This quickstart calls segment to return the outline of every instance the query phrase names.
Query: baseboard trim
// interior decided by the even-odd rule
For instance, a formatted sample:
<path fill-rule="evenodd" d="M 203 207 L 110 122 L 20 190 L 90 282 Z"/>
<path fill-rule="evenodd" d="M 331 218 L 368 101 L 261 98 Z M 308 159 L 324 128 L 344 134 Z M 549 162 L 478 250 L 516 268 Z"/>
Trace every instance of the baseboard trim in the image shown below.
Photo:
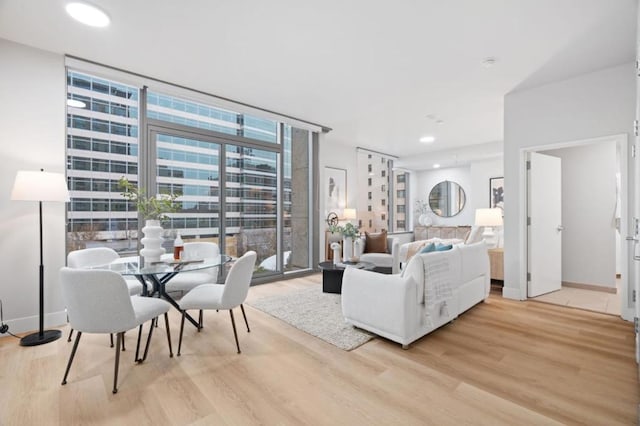
<path fill-rule="evenodd" d="M 562 281 L 562 286 L 567 287 L 583 289 L 603 292 L 615 294 L 617 293 L 617 289 L 614 287 L 606 287 L 597 285 Z"/>
<path fill-rule="evenodd" d="M 39 316 L 33 316 L 4 321 L 9 327 L 9 331 L 14 334 L 28 332 L 33 332 L 38 331 L 39 325 Z M 44 320 L 45 329 L 55 328 L 59 328 L 63 326 L 67 323 L 66 310 L 45 314 L 45 322 Z"/>

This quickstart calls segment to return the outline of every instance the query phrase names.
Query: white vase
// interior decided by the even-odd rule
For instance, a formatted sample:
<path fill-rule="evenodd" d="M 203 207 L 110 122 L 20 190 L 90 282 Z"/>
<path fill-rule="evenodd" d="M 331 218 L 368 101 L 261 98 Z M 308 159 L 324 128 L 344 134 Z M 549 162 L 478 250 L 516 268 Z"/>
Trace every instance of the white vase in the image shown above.
<path fill-rule="evenodd" d="M 346 262 L 350 260 L 353 256 L 353 238 L 351 237 L 344 237 L 343 240 L 343 261 Z"/>
<path fill-rule="evenodd" d="M 333 250 L 333 264 L 335 265 L 339 263 L 340 261 L 341 254 L 341 250 L 340 248 L 336 248 L 334 249 Z"/>
<path fill-rule="evenodd" d="M 423 226 L 430 226 L 432 223 L 432 221 L 430 217 L 426 214 L 421 214 L 418 219 L 418 222 Z"/>
<path fill-rule="evenodd" d="M 144 248 L 140 250 L 140 254 L 144 259 L 145 264 L 160 261 L 161 255 L 165 253 L 165 249 L 162 247 L 163 239 L 162 240 L 163 229 L 160 225 L 160 220 L 146 220 L 145 225 L 142 229 L 144 236 L 141 240 L 141 242 Z"/>

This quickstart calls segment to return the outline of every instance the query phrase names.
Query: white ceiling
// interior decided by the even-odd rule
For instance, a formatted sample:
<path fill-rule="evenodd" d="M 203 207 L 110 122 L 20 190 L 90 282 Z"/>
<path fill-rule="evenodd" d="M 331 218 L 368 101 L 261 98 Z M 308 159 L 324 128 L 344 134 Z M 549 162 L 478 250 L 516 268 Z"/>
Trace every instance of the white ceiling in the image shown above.
<path fill-rule="evenodd" d="M 58 53 L 69 54 L 280 112 L 333 128 L 328 137 L 340 143 L 370 148 L 407 159 L 434 152 L 475 144 L 498 147 L 503 135 L 503 98 L 506 93 L 635 60 L 636 0 L 372 0 L 268 0 L 91 0 L 109 14 L 113 22 L 107 29 L 96 29 L 74 22 L 64 11 L 65 0 L 0 0 L 0 37 Z M 430 146 L 418 143 L 419 136 L 433 133 L 438 140 Z M 493 68 L 481 67 L 482 58 L 493 56 L 498 60 Z M 439 125 L 429 115 L 445 121 Z"/>

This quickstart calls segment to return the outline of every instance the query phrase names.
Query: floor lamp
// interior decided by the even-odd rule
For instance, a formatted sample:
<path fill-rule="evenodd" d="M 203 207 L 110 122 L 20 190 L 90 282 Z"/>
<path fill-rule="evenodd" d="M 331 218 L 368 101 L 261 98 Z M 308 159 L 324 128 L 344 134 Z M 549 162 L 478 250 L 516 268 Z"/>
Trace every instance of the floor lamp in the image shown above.
<path fill-rule="evenodd" d="M 35 346 L 51 342 L 57 340 L 61 335 L 61 330 L 44 330 L 44 277 L 43 254 L 43 238 L 42 201 L 68 202 L 70 199 L 66 181 L 64 174 L 45 172 L 41 168 L 41 171 L 18 171 L 15 180 L 10 200 L 38 201 L 39 205 L 39 232 L 40 254 L 39 277 L 39 331 L 23 337 L 20 341 L 20 346 Z"/>

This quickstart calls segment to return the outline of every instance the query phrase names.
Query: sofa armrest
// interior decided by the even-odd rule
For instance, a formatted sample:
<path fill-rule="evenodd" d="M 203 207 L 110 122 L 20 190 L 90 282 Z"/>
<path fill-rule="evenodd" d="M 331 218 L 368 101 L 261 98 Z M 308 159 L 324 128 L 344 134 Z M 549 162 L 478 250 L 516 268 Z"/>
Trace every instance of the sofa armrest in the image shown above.
<path fill-rule="evenodd" d="M 398 274 L 394 275 L 389 275 L 360 270 L 353 268 L 347 268 L 343 276 L 342 293 L 342 310 L 345 318 L 356 322 L 362 327 L 370 326 L 375 330 L 379 330 L 394 336 L 407 337 L 415 327 L 419 303 L 416 299 L 417 285 L 412 277 L 402 277 Z"/>
<path fill-rule="evenodd" d="M 398 238 L 391 238 L 388 241 L 388 246 L 393 259 L 392 264 L 392 274 L 396 274 L 400 272 L 400 244 Z"/>

